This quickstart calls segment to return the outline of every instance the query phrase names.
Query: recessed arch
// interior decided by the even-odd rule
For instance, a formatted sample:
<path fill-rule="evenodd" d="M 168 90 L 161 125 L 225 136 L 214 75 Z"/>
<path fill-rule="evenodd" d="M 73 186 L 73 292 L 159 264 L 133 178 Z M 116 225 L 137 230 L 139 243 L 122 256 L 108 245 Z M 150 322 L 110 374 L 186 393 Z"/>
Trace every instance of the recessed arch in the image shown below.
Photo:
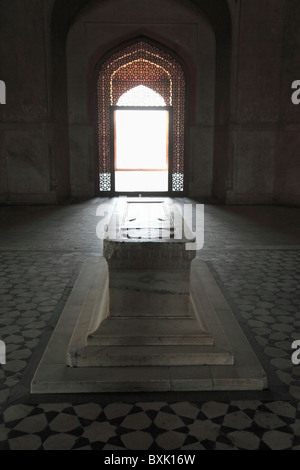
<path fill-rule="evenodd" d="M 222 201 L 227 181 L 227 173 L 229 153 L 228 133 L 230 92 L 231 30 L 231 16 L 227 1 L 211 0 L 188 0 L 183 7 L 183 2 L 174 0 L 174 10 L 187 8 L 183 15 L 185 27 L 191 31 L 193 22 L 184 19 L 194 15 L 200 31 L 197 56 L 189 44 L 191 36 L 185 32 L 178 40 L 173 32 L 176 27 L 171 21 L 173 9 L 170 9 L 170 24 L 167 11 L 163 17 L 169 29 L 159 29 L 151 24 L 135 22 L 122 29 L 117 22 L 115 28 L 113 33 L 104 19 L 108 2 L 101 0 L 75 0 L 63 2 L 55 0 L 49 9 L 52 13 L 51 27 L 52 35 L 51 45 L 52 59 L 49 69 L 52 79 L 51 93 L 49 97 L 49 107 L 53 124 L 53 147 L 50 152 L 56 162 L 52 165 L 53 183 L 57 177 L 57 188 L 62 187 L 61 181 L 68 183 L 61 170 L 67 171 L 70 166 L 70 189 L 73 196 L 86 196 L 99 195 L 97 180 L 94 173 L 98 171 L 97 145 L 96 82 L 97 72 L 101 59 L 106 57 L 122 43 L 140 35 L 145 35 L 170 50 L 178 58 L 188 78 L 187 103 L 188 130 L 185 143 L 188 148 L 189 158 L 188 196 L 213 196 Z M 109 14 L 118 19 L 119 12 L 113 9 L 113 1 L 108 6 Z M 196 128 L 201 121 L 205 129 L 198 134 Z M 67 90 L 76 101 L 72 99 L 66 102 Z M 83 35 L 86 26 L 92 34 Z M 90 47 L 83 46 L 90 37 Z M 75 59 L 81 66 L 81 70 L 77 69 Z M 200 101 L 199 90 L 204 92 Z M 154 8 L 160 9 L 158 0 Z M 213 128 L 213 135 L 206 123 Z M 205 172 L 200 172 L 202 163 Z M 80 134 L 77 130 L 81 124 Z M 97 29 L 97 23 L 102 25 Z M 65 53 L 67 42 L 67 56 Z M 66 57 L 68 66 L 66 70 Z"/>

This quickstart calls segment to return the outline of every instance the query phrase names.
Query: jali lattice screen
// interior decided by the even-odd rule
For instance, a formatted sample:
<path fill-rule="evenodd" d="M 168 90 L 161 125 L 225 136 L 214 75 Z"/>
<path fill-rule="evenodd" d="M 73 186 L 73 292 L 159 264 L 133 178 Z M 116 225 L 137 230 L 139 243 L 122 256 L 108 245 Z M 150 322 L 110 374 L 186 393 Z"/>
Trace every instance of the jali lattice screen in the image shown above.
<path fill-rule="evenodd" d="M 98 93 L 98 124 L 99 162 L 99 188 L 100 192 L 112 191 L 112 160 L 110 140 L 110 106 L 117 106 L 118 99 L 126 92 L 139 85 L 147 86 L 162 96 L 167 106 L 171 106 L 173 119 L 172 134 L 172 154 L 170 159 L 172 179 L 171 191 L 184 191 L 184 121 L 185 99 L 185 82 L 182 67 L 171 55 L 142 39 L 127 46 L 112 55 L 101 66 L 97 85 Z M 141 101 L 140 106 L 145 106 Z"/>

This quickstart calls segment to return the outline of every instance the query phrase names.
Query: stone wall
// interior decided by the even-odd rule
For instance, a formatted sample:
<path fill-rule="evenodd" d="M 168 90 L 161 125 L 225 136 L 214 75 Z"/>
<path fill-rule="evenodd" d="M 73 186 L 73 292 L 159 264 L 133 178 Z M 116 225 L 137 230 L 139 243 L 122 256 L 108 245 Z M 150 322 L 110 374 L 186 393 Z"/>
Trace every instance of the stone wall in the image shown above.
<path fill-rule="evenodd" d="M 187 129 L 187 153 L 190 196 L 237 204 L 300 204 L 300 160 L 298 155 L 300 106 L 293 105 L 291 83 L 300 78 L 300 3 L 296 0 L 181 0 L 108 0 L 11 0 L 0 2 L 0 79 L 6 83 L 6 104 L 0 104 L 0 203 L 11 204 L 18 203 L 51 204 L 67 200 L 71 196 L 95 197 L 96 183 L 96 156 L 95 123 L 91 117 L 91 79 L 96 61 L 120 41 L 138 34 L 148 35 L 176 52 L 186 64 L 189 77 L 189 95 Z"/>
<path fill-rule="evenodd" d="M 299 29 L 300 5 L 298 1 L 268 0 L 244 0 L 237 5 L 235 13 L 232 70 L 231 127 L 230 137 L 231 143 L 231 156 L 228 174 L 227 203 L 259 203 L 300 204 L 300 161 L 298 152 L 300 107 L 293 105 L 291 99 L 291 83 L 299 77 L 300 39 Z"/>

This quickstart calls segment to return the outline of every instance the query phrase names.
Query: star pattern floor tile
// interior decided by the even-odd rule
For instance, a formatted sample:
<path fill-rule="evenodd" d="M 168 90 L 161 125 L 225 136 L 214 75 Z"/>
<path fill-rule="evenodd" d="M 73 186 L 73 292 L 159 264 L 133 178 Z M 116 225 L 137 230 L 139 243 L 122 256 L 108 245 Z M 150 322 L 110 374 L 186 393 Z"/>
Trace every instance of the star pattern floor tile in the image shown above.
<path fill-rule="evenodd" d="M 121 394 L 113 397 L 69 396 L 63 398 L 51 396 L 30 397 L 29 384 L 38 362 L 70 293 L 82 264 L 87 257 L 98 256 L 102 245 L 96 235 L 97 209 L 102 201 L 98 199 L 59 208 L 0 208 L 0 339 L 6 342 L 6 364 L 0 365 L 0 450 L 100 450 L 107 451 L 130 450 L 160 451 L 235 450 L 300 450 L 300 366 L 291 363 L 292 342 L 300 338 L 300 210 L 293 208 L 223 208 L 219 206 L 205 206 L 205 244 L 198 254 L 207 263 L 247 337 L 268 375 L 269 391 L 261 394 L 249 393 L 202 394 L 160 395 L 139 396 L 135 399 Z"/>

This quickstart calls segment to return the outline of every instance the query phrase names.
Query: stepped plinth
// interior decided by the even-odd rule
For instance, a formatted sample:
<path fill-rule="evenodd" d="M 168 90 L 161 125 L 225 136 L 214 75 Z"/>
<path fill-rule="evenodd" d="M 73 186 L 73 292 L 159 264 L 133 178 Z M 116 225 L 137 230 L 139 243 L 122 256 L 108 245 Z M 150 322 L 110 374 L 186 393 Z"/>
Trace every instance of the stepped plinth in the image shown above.
<path fill-rule="evenodd" d="M 120 198 L 113 211 L 103 244 L 103 256 L 95 257 L 85 261 L 32 381 L 31 392 L 36 393 L 128 392 L 219 390 L 261 390 L 267 387 L 267 379 L 263 370 L 206 263 L 196 256 L 195 238 L 172 200 L 155 198 L 127 199 Z"/>

